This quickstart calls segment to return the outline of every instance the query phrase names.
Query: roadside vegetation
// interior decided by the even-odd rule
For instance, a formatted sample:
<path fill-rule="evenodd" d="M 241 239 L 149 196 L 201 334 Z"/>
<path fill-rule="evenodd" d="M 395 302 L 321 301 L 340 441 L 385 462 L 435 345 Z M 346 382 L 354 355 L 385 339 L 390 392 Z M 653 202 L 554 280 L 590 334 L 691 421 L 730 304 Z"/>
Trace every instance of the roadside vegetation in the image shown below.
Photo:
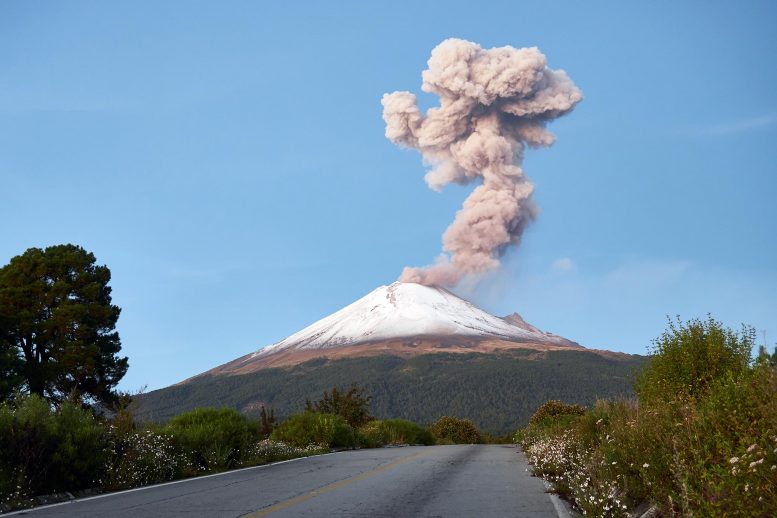
<path fill-rule="evenodd" d="M 770 355 L 762 346 L 756 359 L 750 356 L 755 344 L 755 331 L 745 326 L 738 334 L 710 317 L 706 320 L 674 321 L 654 343 L 647 366 L 636 378 L 636 399 L 600 401 L 589 409 L 552 400 L 539 407 L 526 428 L 519 429 L 514 439 L 523 446 L 535 475 L 545 478 L 555 491 L 567 497 L 582 514 L 588 516 L 655 516 L 754 517 L 777 516 L 777 351 Z"/>
<path fill-rule="evenodd" d="M 336 388 L 324 393 L 323 398 L 276 425 L 273 411 L 262 408 L 259 419 L 248 418 L 232 408 L 201 408 L 178 415 L 165 424 L 137 423 L 131 411 L 131 397 L 119 397 L 115 412 L 101 413 L 71 401 L 55 405 L 36 394 L 19 394 L 0 405 L 0 512 L 65 499 L 75 496 L 130 488 L 306 456 L 328 453 L 334 450 L 416 444 L 425 445 L 482 442 L 484 437 L 471 421 L 443 416 L 430 429 L 402 419 L 377 420 L 369 417 L 369 397 L 362 388 L 354 385 L 347 391 Z"/>
<path fill-rule="evenodd" d="M 0 511 L 70 498 L 68 494 L 91 493 L 125 489 L 282 460 L 330 452 L 330 445 L 314 442 L 298 445 L 262 437 L 261 422 L 249 419 L 232 409 L 198 409 L 178 416 L 164 426 L 139 426 L 132 421 L 131 414 L 125 409 L 109 418 L 67 401 L 56 408 L 38 395 L 20 395 L 13 400 L 0 405 Z"/>

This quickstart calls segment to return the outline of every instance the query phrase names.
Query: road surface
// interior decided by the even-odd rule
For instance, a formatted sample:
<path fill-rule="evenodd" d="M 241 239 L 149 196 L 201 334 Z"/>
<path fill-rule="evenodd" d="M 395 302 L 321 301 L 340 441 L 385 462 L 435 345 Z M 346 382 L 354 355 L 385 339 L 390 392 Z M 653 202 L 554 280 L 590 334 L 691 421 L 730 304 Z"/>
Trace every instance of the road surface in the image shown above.
<path fill-rule="evenodd" d="M 447 446 L 389 448 L 349 451 L 247 469 L 99 496 L 19 513 L 35 517 L 66 516 L 134 518 L 153 517 L 269 517 L 276 518 L 298 516 L 323 517 L 352 516 L 375 517 L 558 517 L 557 506 L 545 492 L 543 483 L 526 472 L 526 460 L 516 447 L 504 445 L 457 445 Z"/>

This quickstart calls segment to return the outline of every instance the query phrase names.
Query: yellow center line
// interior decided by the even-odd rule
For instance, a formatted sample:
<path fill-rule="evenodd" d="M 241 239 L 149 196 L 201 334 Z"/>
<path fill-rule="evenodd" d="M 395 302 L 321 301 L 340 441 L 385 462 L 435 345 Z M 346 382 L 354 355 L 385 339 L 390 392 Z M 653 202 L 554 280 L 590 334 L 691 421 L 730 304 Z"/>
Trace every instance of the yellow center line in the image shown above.
<path fill-rule="evenodd" d="M 276 504 L 256 512 L 244 516 L 247 518 L 256 518 L 265 516 L 269 514 L 292 506 L 306 501 L 323 494 L 331 492 L 349 484 L 360 481 L 384 472 L 393 468 L 400 464 L 410 460 L 428 452 L 429 451 L 417 453 L 406 457 L 401 458 L 350 478 L 341 480 L 307 493 Z"/>

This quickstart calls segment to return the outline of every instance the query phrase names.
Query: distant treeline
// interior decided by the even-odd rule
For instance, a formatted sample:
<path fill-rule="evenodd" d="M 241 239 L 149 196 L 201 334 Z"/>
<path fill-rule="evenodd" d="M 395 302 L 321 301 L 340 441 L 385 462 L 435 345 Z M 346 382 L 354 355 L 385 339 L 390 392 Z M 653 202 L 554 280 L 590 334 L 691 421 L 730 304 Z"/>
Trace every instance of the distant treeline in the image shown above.
<path fill-rule="evenodd" d="M 275 368 L 244 375 L 199 378 L 187 383 L 155 391 L 136 397 L 138 419 L 162 423 L 182 412 L 199 407 L 231 407 L 249 415 L 259 411 L 260 406 L 272 407 L 281 419 L 299 410 L 308 399 L 316 399 L 333 386 L 357 383 L 372 395 L 371 410 L 378 419 L 400 418 L 427 425 L 444 415 L 454 415 L 472 420 L 480 429 L 496 435 L 508 433 L 525 424 L 540 404 L 553 398 L 588 406 L 603 398 L 631 397 L 634 374 L 645 362 L 642 356 L 604 356 L 588 351 L 556 351 L 544 353 L 522 350 L 504 354 L 429 354 L 406 359 L 393 356 L 364 357 L 333 360 L 317 359 L 289 368 Z"/>

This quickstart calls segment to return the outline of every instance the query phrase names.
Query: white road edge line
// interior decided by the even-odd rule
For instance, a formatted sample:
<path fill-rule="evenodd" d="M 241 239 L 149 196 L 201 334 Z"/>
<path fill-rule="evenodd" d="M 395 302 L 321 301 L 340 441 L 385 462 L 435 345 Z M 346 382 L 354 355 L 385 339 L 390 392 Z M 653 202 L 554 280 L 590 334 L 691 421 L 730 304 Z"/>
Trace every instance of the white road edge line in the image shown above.
<path fill-rule="evenodd" d="M 559 496 L 551 492 L 547 492 L 548 495 L 559 517 L 560 518 L 573 518 L 569 511 L 566 505 Z M 547 481 L 543 481 L 545 485 L 547 490 L 549 491 L 551 486 Z"/>
<path fill-rule="evenodd" d="M 327 453 L 295 458 L 277 462 L 248 467 L 201 476 L 185 478 L 167 482 L 108 493 L 82 498 L 75 499 L 31 508 L 22 509 L 6 513 L 0 513 L 0 516 L 9 516 L 23 514 L 54 507 L 103 498 L 149 489 L 177 484 L 188 482 L 251 470 L 263 468 L 321 456 L 331 455 L 340 452 L 331 452 Z"/>

